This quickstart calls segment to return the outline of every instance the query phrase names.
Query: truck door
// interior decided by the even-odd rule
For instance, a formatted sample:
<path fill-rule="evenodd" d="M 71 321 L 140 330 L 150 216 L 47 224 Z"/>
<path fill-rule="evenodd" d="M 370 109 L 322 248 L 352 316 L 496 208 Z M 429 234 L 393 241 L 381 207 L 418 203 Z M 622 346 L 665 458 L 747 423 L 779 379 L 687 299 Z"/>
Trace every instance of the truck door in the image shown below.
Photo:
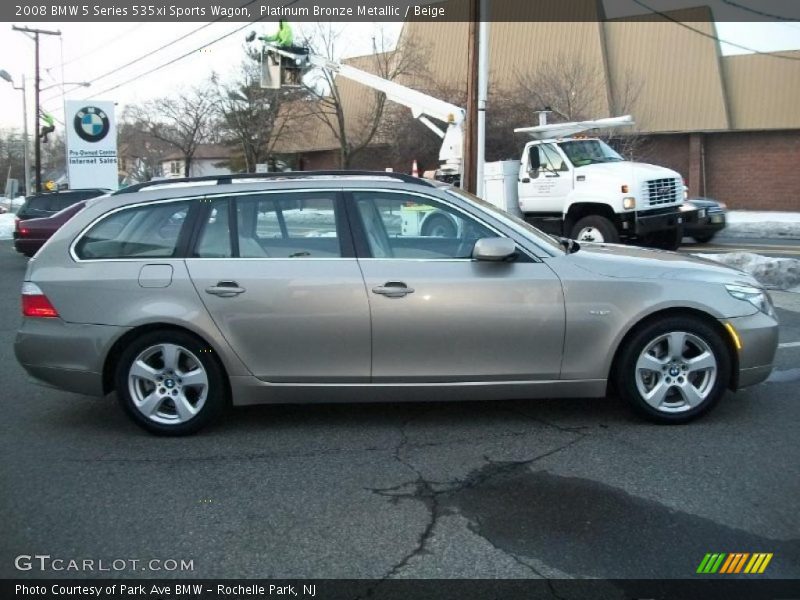
<path fill-rule="evenodd" d="M 556 147 L 549 143 L 529 144 L 525 150 L 520 167 L 519 188 L 519 196 L 521 208 L 524 213 L 542 214 L 540 216 L 558 216 L 559 220 L 563 213 L 567 197 L 573 188 L 572 172 L 567 161 Z"/>

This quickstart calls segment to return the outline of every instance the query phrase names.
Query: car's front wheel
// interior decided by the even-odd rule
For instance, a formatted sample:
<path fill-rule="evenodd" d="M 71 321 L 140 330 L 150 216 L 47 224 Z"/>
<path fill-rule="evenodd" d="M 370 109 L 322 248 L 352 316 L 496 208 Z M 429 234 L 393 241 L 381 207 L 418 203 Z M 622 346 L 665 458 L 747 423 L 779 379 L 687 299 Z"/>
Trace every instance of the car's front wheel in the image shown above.
<path fill-rule="evenodd" d="M 632 407 L 650 420 L 661 423 L 682 423 L 690 421 L 711 409 L 722 397 L 730 379 L 731 362 L 727 347 L 720 333 L 712 326 L 698 318 L 677 316 L 653 322 L 637 331 L 627 343 L 618 361 L 615 376 L 617 390 Z"/>
<path fill-rule="evenodd" d="M 206 345 L 193 336 L 183 331 L 151 331 L 134 340 L 121 354 L 116 373 L 116 388 L 118 397 L 126 411 L 138 425 L 154 434 L 167 435 L 185 435 L 194 433 L 220 416 L 227 403 L 227 387 L 222 367 Z"/>

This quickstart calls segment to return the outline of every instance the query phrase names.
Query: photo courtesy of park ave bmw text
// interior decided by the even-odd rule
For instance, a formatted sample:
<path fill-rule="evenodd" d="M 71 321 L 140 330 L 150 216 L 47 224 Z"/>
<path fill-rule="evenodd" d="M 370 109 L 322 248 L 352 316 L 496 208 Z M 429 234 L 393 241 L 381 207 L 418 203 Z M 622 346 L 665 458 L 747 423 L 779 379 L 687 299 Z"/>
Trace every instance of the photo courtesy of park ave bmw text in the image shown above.
<path fill-rule="evenodd" d="M 800 4 L 791 0 L 15 0 L 0 4 L 0 507 L 0 600 L 252 600 L 269 598 L 470 600 L 559 598 L 574 600 L 774 600 L 800 597 L 800 110 Z"/>

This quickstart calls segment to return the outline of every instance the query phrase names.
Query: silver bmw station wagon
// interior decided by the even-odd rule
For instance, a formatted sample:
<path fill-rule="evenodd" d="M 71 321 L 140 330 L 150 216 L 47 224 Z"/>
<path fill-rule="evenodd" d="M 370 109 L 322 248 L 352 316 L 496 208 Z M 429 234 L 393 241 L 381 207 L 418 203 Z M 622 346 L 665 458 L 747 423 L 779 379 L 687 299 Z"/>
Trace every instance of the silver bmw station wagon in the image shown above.
<path fill-rule="evenodd" d="M 770 298 L 754 279 L 743 272 L 676 253 L 556 239 L 456 188 L 402 175 L 364 172 L 308 172 L 256 176 L 230 176 L 141 184 L 95 199 L 56 233 L 29 263 L 22 290 L 23 322 L 15 343 L 16 358 L 34 379 L 67 391 L 100 396 L 114 392 L 135 423 L 156 434 L 189 434 L 214 420 L 229 404 L 590 397 L 604 397 L 610 388 L 646 418 L 663 423 L 684 423 L 708 411 L 729 391 L 761 382 L 771 373 L 779 329 Z"/>

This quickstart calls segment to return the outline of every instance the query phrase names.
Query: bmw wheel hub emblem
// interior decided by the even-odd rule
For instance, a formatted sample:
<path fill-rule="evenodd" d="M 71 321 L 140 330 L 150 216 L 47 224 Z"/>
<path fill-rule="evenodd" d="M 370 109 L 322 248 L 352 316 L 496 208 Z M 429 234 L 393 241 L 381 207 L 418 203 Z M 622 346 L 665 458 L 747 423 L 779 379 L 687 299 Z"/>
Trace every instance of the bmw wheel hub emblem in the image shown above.
<path fill-rule="evenodd" d="M 97 142 L 105 138 L 109 131 L 110 127 L 110 122 L 106 113 L 97 107 L 91 106 L 85 106 L 76 113 L 73 124 L 76 132 L 81 139 L 88 142 Z"/>

